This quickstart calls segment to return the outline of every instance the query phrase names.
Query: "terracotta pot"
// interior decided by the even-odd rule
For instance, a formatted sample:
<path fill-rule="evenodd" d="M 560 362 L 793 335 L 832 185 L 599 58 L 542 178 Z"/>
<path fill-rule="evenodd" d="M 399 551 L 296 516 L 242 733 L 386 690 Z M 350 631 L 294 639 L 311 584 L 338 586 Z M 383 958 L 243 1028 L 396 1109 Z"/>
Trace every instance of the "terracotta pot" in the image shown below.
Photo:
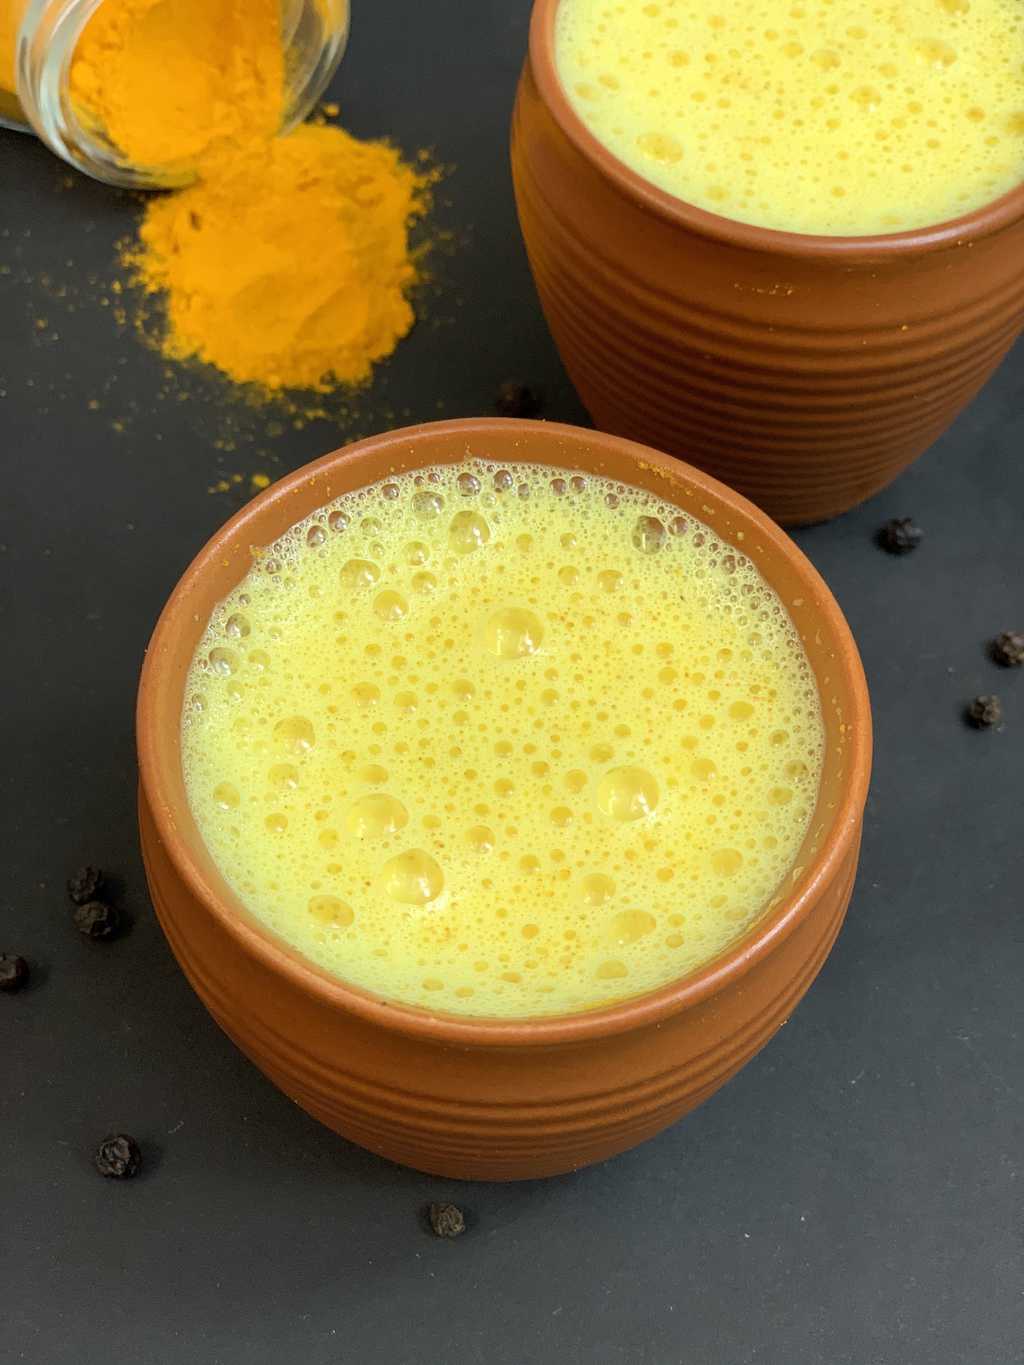
<path fill-rule="evenodd" d="M 266 1075 L 308 1112 L 351 1140 L 396 1161 L 434 1173 L 465 1178 L 514 1179 L 560 1173 L 620 1152 L 651 1136 L 708 1097 L 759 1050 L 791 1013 L 823 963 L 843 919 L 855 873 L 870 764 L 870 706 L 857 651 L 838 606 L 815 570 L 781 531 L 739 495 L 671 458 L 615 437 L 554 424 L 480 419 L 427 424 L 362 441 L 291 474 L 250 503 L 211 540 L 183 577 L 162 613 L 144 663 L 138 705 L 141 837 L 147 875 L 158 916 L 182 968 L 216 1020 Z M 714 527 L 718 535 L 743 549 L 780 594 L 803 636 L 822 694 L 828 742 L 819 803 L 791 885 L 780 904 L 736 945 L 699 973 L 647 995 L 590 1013 L 528 1021 L 469 1019 L 400 1006 L 344 984 L 299 955 L 249 914 L 218 873 L 190 815 L 182 778 L 179 739 L 184 682 L 197 642 L 212 609 L 249 570 L 252 546 L 268 544 L 298 520 L 344 491 L 367 485 L 394 471 L 461 460 L 468 449 L 496 460 L 525 460 L 602 473 L 654 490 Z"/>
<path fill-rule="evenodd" d="M 552 48 L 556 0 L 535 0 L 527 59 L 512 124 L 512 166 L 521 227 L 544 311 L 570 377 L 598 427 L 649 443 L 710 471 L 785 523 L 815 522 L 843 512 L 885 486 L 936 439 L 988 378 L 1024 325 L 1024 186 L 964 218 L 931 228 L 884 236 L 849 238 L 793 234 L 741 224 L 691 206 L 646 182 L 599 143 L 574 112 L 560 86 Z"/>

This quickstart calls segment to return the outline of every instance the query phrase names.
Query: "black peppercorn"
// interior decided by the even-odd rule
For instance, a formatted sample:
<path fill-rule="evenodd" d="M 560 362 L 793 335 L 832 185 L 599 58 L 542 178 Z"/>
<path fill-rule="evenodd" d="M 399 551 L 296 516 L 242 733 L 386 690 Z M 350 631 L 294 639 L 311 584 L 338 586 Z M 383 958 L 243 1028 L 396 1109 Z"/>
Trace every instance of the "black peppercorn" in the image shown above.
<path fill-rule="evenodd" d="M 991 643 L 991 653 L 994 660 L 999 664 L 1005 667 L 1019 667 L 1024 665 L 1024 632 L 1018 631 L 1007 631 L 998 635 Z"/>
<path fill-rule="evenodd" d="M 543 396 L 540 390 L 535 387 L 513 381 L 508 381 L 501 385 L 496 398 L 496 410 L 502 416 L 516 418 L 537 418 L 543 409 Z"/>
<path fill-rule="evenodd" d="M 904 555 L 914 550 L 922 540 L 923 532 L 910 518 L 897 518 L 886 522 L 878 533 L 878 544 L 887 552 L 894 555 Z"/>
<path fill-rule="evenodd" d="M 966 718 L 971 725 L 979 729 L 989 729 L 998 725 L 1002 718 L 1002 708 L 999 698 L 993 695 L 977 697 L 971 701 L 966 709 Z"/>
<path fill-rule="evenodd" d="M 99 1144 L 94 1155 L 94 1163 L 97 1170 L 104 1177 L 115 1179 L 125 1179 L 135 1177 L 140 1170 L 142 1157 L 140 1147 L 133 1137 L 123 1134 L 115 1134 L 107 1137 Z"/>
<path fill-rule="evenodd" d="M 30 974 L 28 964 L 23 957 L 4 953 L 0 953 L 0 991 L 13 992 L 22 988 L 27 982 Z"/>
<path fill-rule="evenodd" d="M 68 880 L 67 887 L 70 898 L 75 905 L 83 905 L 95 899 L 102 885 L 103 878 L 101 869 L 91 866 L 84 866 Z"/>
<path fill-rule="evenodd" d="M 449 1239 L 457 1237 L 464 1233 L 466 1229 L 465 1219 L 462 1211 L 455 1205 L 448 1203 L 431 1203 L 428 1208 L 428 1215 L 431 1228 L 436 1236 Z"/>
<path fill-rule="evenodd" d="M 103 902 L 95 900 L 76 907 L 73 913 L 73 919 L 76 927 L 83 936 L 95 940 L 108 940 L 115 937 L 120 927 L 120 916 L 115 908 Z"/>

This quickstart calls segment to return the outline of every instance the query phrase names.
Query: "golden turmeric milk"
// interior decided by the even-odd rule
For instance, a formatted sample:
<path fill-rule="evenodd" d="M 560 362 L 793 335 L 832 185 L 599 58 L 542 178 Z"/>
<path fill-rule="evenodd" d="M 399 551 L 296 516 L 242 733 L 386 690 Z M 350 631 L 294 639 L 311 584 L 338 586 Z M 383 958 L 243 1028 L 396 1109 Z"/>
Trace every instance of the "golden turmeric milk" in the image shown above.
<path fill-rule="evenodd" d="M 243 902 L 275 932 L 329 972 L 388 998 L 431 1009 L 506 1017 L 570 1013 L 650 990 L 693 971 L 732 943 L 787 886 L 815 804 L 824 746 L 820 701 L 799 636 L 778 597 L 749 560 L 692 517 L 649 493 L 575 471 L 467 458 L 463 464 L 395 476 L 319 509 L 262 552 L 250 573 L 215 611 L 198 647 L 185 688 L 181 753 L 190 805 L 210 853 Z"/>
<path fill-rule="evenodd" d="M 560 0 L 556 33 L 557 64 L 566 93 L 579 115 L 610 150 L 636 172 L 675 196 L 720 215 L 777 229 L 831 235 L 887 233 L 951 220 L 999 197 L 1024 180 L 1024 11 L 1019 0 L 680 0 Z"/>

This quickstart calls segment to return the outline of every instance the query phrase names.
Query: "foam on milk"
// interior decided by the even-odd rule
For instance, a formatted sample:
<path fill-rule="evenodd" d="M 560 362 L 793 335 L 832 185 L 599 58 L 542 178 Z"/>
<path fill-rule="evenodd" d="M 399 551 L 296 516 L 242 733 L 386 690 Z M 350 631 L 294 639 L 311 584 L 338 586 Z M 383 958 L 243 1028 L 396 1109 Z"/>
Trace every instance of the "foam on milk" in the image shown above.
<path fill-rule="evenodd" d="M 733 219 L 803 233 L 866 235 L 944 222 L 997 198 L 1024 179 L 1024 9 L 1019 0 L 661 0 L 561 0 L 556 19 L 556 59 L 564 87 L 577 112 L 608 148 L 645 178 L 679 198 Z"/>
<path fill-rule="evenodd" d="M 646 492 L 575 471 L 466 457 L 465 463 L 396 476 L 323 507 L 259 554 L 249 575 L 215 611 L 196 652 L 185 692 L 181 751 L 190 805 L 213 858 L 245 904 L 273 930 L 336 976 L 395 1000 L 437 1010 L 506 1017 L 574 1012 L 646 991 L 693 971 L 744 932 L 787 881 L 816 801 L 824 730 L 815 683 L 795 629 L 778 598 L 747 558 L 699 522 Z"/>

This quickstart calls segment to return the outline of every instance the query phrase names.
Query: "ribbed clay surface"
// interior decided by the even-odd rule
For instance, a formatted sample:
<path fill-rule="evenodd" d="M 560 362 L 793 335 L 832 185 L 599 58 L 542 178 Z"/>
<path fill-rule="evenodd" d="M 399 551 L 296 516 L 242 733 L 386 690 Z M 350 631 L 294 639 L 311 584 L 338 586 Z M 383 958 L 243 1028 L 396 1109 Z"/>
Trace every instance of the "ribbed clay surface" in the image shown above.
<path fill-rule="evenodd" d="M 578 123 L 557 87 L 549 37 L 554 0 L 539 0 L 513 120 L 512 165 L 521 227 L 544 311 L 569 375 L 598 427 L 653 445 L 705 469 L 787 524 L 812 522 L 844 512 L 883 487 L 937 438 L 992 373 L 1024 324 L 1024 189 L 1010 195 L 1017 213 L 983 209 L 962 234 L 924 229 L 911 246 L 873 246 L 882 239 L 807 238 L 728 223 L 682 205 L 664 212 L 661 191 L 634 193 L 626 170 L 581 127 L 582 139 L 565 131 Z"/>
<path fill-rule="evenodd" d="M 163 894 L 171 870 L 143 800 L 140 810 L 143 852 L 158 917 L 183 970 L 217 1022 L 269 1078 L 311 1115 L 360 1145 L 400 1163 L 447 1176 L 471 1179 L 531 1178 L 565 1172 L 621 1152 L 655 1134 L 710 1096 L 763 1046 L 791 1014 L 821 966 L 839 930 L 851 892 L 857 848 L 803 925 L 734 989 L 735 1001 L 717 996 L 702 1008 L 673 1016 L 650 1038 L 650 1030 L 551 1049 L 484 1048 L 447 1058 L 441 1071 L 436 1056 L 417 1065 L 409 1039 L 370 1029 L 351 1016 L 325 1016 L 303 996 L 287 992 L 272 974 L 240 983 L 235 953 L 196 900 Z M 255 1013 L 249 1002 L 255 986 L 267 1004 Z"/>

